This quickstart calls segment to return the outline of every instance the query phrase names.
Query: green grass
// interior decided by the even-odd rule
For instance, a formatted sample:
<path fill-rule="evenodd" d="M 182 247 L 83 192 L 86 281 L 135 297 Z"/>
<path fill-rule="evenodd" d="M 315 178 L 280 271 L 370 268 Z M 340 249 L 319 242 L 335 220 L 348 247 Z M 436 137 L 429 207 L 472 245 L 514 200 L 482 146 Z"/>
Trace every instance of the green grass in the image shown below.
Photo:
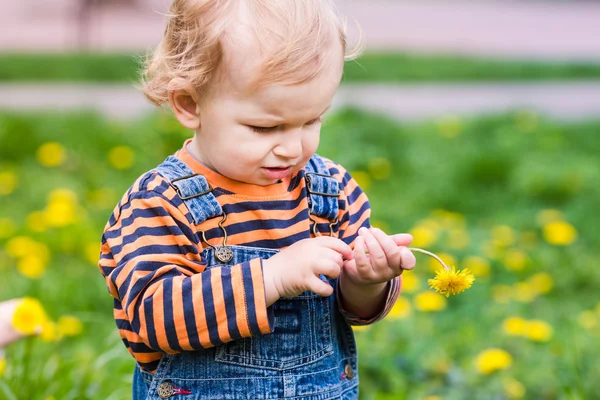
<path fill-rule="evenodd" d="M 583 327 L 578 319 L 582 310 L 600 321 L 597 289 L 600 285 L 600 240 L 597 229 L 600 170 L 596 159 L 600 151 L 600 121 L 558 124 L 526 111 L 462 120 L 448 118 L 416 124 L 399 124 L 382 116 L 344 109 L 325 120 L 319 153 L 337 160 L 358 178 L 369 196 L 373 210 L 373 221 L 390 232 L 408 232 L 426 220 L 440 226 L 437 240 L 424 246 L 429 250 L 453 255 L 461 269 L 467 256 L 484 256 L 490 264 L 490 274 L 479 276 L 472 289 L 449 299 L 447 309 L 437 312 L 420 312 L 414 308 L 414 298 L 427 289 L 426 279 L 433 277 L 428 258 L 418 255 L 416 275 L 421 289 L 403 293 L 413 312 L 404 318 L 385 320 L 358 334 L 362 399 L 422 399 L 435 395 L 447 400 L 507 399 L 504 386 L 508 378 L 518 380 L 526 390 L 524 399 L 592 399 L 600 390 L 598 365 L 600 326 Z M 0 398 L 54 399 L 128 399 L 133 360 L 120 341 L 112 316 L 112 301 L 94 261 L 102 230 L 117 200 L 138 175 L 158 164 L 190 135 L 168 116 L 154 115 L 134 123 L 116 123 L 94 114 L 2 114 L 0 123 L 0 300 L 26 295 L 40 299 L 53 321 L 66 314 L 77 316 L 84 324 L 83 334 L 50 344 L 34 338 L 11 345 L 6 352 L 7 368 L 0 382 Z M 50 252 L 50 259 L 42 279 L 28 279 L 17 271 L 19 259 L 7 254 L 6 245 L 19 235 L 43 244 Z M 44 220 L 34 212 L 47 209 L 49 192 L 57 188 L 67 188 L 78 196 L 74 220 L 62 227 L 44 227 Z M 575 243 L 563 247 L 546 243 L 538 216 L 543 209 L 558 209 L 579 234 Z M 501 327 L 505 318 L 513 316 L 546 321 L 555 331 L 549 341 L 540 343 L 506 334 Z M 478 352 L 494 346 L 508 351 L 514 359 L 511 368 L 488 375 L 479 374 L 473 363 Z M 554 283 L 551 292 L 538 294 L 529 300 L 518 295 L 519 286 L 541 271 L 550 274 Z M 66 160 L 58 167 L 44 167 L 37 161 L 36 152 L 46 142 L 59 142 L 66 150 Z M 107 154 L 116 146 L 128 146 L 135 156 L 130 169 L 117 170 L 109 163 Z M 521 251 L 528 261 L 520 271 L 508 268 L 507 253 Z M 509 226 L 514 240 L 492 241 L 494 227 Z M 512 294 L 504 301 L 495 294 L 499 285 L 506 285 Z M 459 245 L 451 238 L 458 233 L 468 234 L 469 242 Z"/>
<path fill-rule="evenodd" d="M 600 62 L 561 62 L 505 61 L 472 57 L 445 55 L 391 54 L 380 54 L 372 53 L 346 64 L 344 82 L 371 82 L 482 81 L 559 80 L 600 79 Z M 138 62 L 140 55 L 120 54 L 75 53 L 63 54 L 38 54 L 0 53 L 0 82 L 32 81 L 37 82 L 130 82 L 135 81 L 140 66 Z"/>

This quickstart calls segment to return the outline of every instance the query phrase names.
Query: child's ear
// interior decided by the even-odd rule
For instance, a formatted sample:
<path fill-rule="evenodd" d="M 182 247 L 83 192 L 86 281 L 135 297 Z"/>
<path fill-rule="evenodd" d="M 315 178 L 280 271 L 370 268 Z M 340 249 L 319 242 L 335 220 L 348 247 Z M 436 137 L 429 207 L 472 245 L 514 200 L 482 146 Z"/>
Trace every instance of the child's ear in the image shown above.
<path fill-rule="evenodd" d="M 200 116 L 198 111 L 197 102 L 198 98 L 196 92 L 188 82 L 180 78 L 174 78 L 169 85 L 169 100 L 170 106 L 175 116 L 182 125 L 188 129 L 196 131 L 200 126 Z"/>

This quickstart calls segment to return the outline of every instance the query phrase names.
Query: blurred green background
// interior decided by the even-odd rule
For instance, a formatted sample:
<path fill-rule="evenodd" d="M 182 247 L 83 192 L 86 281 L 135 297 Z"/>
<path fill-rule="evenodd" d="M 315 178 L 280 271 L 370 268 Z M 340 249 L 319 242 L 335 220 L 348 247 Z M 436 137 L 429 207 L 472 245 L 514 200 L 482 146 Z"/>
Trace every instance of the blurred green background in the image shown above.
<path fill-rule="evenodd" d="M 446 114 L 420 121 L 401 121 L 380 113 L 345 107 L 325 117 L 319 153 L 344 165 L 367 192 L 373 209 L 373 224 L 390 233 L 409 232 L 415 237 L 414 245 L 434 252 L 459 269 L 469 268 L 477 278 L 471 290 L 446 299 L 427 288 L 438 264 L 419 254 L 416 271 L 405 273 L 403 294 L 388 317 L 376 325 L 356 329 L 360 361 L 361 399 L 455 400 L 470 399 L 558 399 L 579 400 L 600 398 L 599 336 L 600 239 L 596 236 L 600 195 L 600 118 L 562 121 L 519 106 L 508 112 L 468 116 Z M 192 132 L 184 130 L 168 113 L 156 112 L 125 120 L 111 118 L 96 110 L 29 110 L 0 110 L 0 301 L 25 296 L 39 300 L 50 320 L 42 333 L 8 346 L 0 357 L 0 399 L 129 399 L 134 362 L 120 340 L 112 316 L 112 302 L 96 265 L 102 230 L 116 203 L 136 178 L 175 151 Z M 496 82 L 597 80 L 600 76 L 600 62 L 585 60 L 509 60 L 444 53 L 425 55 L 399 51 L 373 52 L 347 66 L 345 82 L 382 82 L 392 86 L 398 82 Z M 132 85 L 140 53 L 60 52 L 49 54 L 6 51 L 0 54 L 0 85 L 37 82 L 74 85 L 93 82 Z"/>

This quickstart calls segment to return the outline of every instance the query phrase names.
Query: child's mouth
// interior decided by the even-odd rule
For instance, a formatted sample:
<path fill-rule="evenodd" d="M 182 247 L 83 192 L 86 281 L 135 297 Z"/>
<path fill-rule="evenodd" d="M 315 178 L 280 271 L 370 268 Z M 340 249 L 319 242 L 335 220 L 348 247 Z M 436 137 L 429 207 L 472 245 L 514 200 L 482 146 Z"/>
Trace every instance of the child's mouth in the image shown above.
<path fill-rule="evenodd" d="M 290 173 L 291 169 L 291 167 L 262 167 L 261 169 L 266 176 L 270 179 L 281 179 L 285 177 Z"/>

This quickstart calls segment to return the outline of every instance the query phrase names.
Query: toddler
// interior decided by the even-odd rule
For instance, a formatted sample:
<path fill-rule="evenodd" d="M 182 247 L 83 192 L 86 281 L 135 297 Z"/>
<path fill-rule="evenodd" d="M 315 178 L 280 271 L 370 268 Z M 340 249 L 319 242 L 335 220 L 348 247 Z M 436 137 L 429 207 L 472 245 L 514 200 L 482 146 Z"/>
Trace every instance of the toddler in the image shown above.
<path fill-rule="evenodd" d="M 413 238 L 407 234 L 388 235 L 369 226 L 370 207 L 366 196 L 344 167 L 316 154 L 323 114 L 328 110 L 342 76 L 344 59 L 354 57 L 346 48 L 345 31 L 328 0 L 174 0 L 163 40 L 147 62 L 141 87 L 147 97 L 157 105 L 168 104 L 178 121 L 194 133 L 173 156 L 138 178 L 118 203 L 104 230 L 99 266 L 114 301 L 114 315 L 122 340 L 136 361 L 133 386 L 133 399 L 355 399 L 358 395 L 357 352 L 351 325 L 370 324 L 386 316 L 399 294 L 402 269 L 413 269 L 416 259 L 406 247 Z"/>

